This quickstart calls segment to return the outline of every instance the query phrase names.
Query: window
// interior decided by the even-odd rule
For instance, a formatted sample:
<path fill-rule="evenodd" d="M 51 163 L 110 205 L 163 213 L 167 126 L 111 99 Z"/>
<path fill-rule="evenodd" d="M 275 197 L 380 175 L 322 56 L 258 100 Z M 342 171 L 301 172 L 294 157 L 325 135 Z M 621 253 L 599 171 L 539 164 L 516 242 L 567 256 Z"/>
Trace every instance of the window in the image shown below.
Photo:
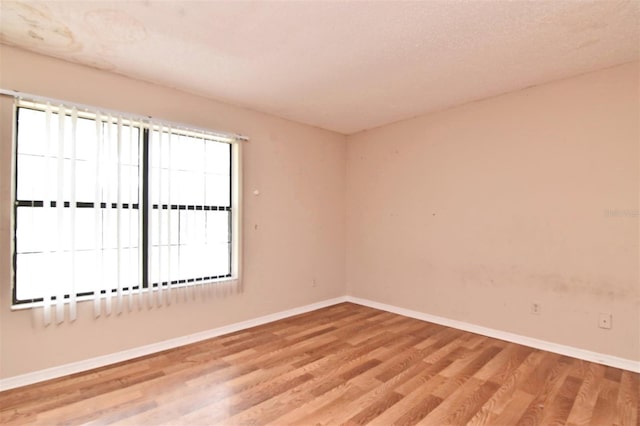
<path fill-rule="evenodd" d="M 16 110 L 15 224 L 13 305 L 38 302 L 61 304 L 63 300 L 89 296 L 107 299 L 156 290 L 237 279 L 239 272 L 239 145 L 227 137 L 101 114 L 82 112 L 72 107 L 54 107 L 33 102 L 19 101 Z"/>

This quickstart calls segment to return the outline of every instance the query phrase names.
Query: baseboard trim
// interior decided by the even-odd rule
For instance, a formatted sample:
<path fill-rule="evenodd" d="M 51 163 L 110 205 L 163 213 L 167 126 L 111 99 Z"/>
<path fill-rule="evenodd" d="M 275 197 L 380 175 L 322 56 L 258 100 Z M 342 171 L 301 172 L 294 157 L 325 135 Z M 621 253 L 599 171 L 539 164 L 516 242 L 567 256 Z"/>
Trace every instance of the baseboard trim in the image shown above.
<path fill-rule="evenodd" d="M 425 313 L 357 297 L 349 296 L 342 296 L 315 303 L 204 331 L 102 356 L 11 377 L 0 380 L 0 391 L 7 390 L 93 369 L 201 341 L 268 323 L 345 302 L 349 302 L 393 313 L 510 342 L 630 371 L 640 373 L 640 362 L 533 338 Z"/>
<path fill-rule="evenodd" d="M 564 345 L 490 328 L 416 311 L 352 296 L 347 296 L 345 300 L 349 302 L 421 320 L 478 334 L 514 343 L 563 355 L 630 371 L 640 373 L 640 362 L 610 355 Z"/>
<path fill-rule="evenodd" d="M 147 345 L 106 355 L 36 371 L 3 379 L 0 379 L 0 391 L 7 390 L 32 384 L 120 362 L 201 341 L 238 331 L 265 324 L 293 316 L 305 313 L 347 301 L 347 297 L 343 296 L 303 306 L 220 327 Z"/>

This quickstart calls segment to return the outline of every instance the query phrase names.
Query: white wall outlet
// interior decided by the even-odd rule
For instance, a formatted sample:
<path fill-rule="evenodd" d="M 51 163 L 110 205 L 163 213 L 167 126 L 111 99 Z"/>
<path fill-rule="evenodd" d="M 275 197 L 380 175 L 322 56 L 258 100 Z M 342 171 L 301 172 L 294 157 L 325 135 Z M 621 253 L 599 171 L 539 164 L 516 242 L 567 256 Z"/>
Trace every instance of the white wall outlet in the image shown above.
<path fill-rule="evenodd" d="M 538 315 L 540 315 L 541 311 L 541 307 L 540 303 L 534 302 L 531 305 L 530 310 L 531 314 Z"/>
<path fill-rule="evenodd" d="M 612 314 L 608 313 L 600 313 L 599 316 L 598 326 L 603 329 L 611 329 L 612 327 Z"/>

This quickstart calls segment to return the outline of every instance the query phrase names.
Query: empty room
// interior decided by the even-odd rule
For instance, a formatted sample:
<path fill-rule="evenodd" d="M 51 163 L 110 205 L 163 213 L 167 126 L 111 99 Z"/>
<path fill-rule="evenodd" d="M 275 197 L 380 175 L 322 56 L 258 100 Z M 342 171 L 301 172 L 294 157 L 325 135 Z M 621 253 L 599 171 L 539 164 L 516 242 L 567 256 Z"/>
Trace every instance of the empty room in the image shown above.
<path fill-rule="evenodd" d="M 22 1 L 0 0 L 0 424 L 249 425 L 640 425 L 640 2 L 636 0 L 554 1 L 460 0 L 388 1 Z"/>

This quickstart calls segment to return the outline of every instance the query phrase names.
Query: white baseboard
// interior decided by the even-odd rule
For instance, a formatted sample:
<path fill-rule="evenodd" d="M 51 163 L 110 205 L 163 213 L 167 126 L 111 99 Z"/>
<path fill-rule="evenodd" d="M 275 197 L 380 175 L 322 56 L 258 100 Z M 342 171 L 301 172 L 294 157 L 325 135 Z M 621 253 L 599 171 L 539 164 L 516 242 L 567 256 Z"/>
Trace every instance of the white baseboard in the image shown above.
<path fill-rule="evenodd" d="M 584 360 L 640 373 L 640 362 L 559 344 L 464 322 L 411 310 L 352 296 L 344 296 L 335 298 L 220 327 L 123 351 L 3 379 L 0 379 L 0 391 L 16 388 L 124 361 L 235 332 L 344 302 L 349 302 L 381 310 L 486 336 Z"/>
<path fill-rule="evenodd" d="M 640 373 L 640 362 L 632 360 L 595 352 L 520 335 L 447 318 L 428 314 L 373 301 L 356 297 L 347 296 L 346 301 L 358 304 L 437 324 L 462 330 L 502 340 L 571 357 L 601 364 L 634 372 Z"/>
<path fill-rule="evenodd" d="M 11 389 L 84 371 L 124 361 L 189 344 L 231 333 L 319 309 L 347 301 L 346 296 L 336 298 L 327 300 L 287 310 L 209 330 L 163 341 L 111 354 L 62 365 L 12 377 L 0 379 L 0 391 Z"/>

